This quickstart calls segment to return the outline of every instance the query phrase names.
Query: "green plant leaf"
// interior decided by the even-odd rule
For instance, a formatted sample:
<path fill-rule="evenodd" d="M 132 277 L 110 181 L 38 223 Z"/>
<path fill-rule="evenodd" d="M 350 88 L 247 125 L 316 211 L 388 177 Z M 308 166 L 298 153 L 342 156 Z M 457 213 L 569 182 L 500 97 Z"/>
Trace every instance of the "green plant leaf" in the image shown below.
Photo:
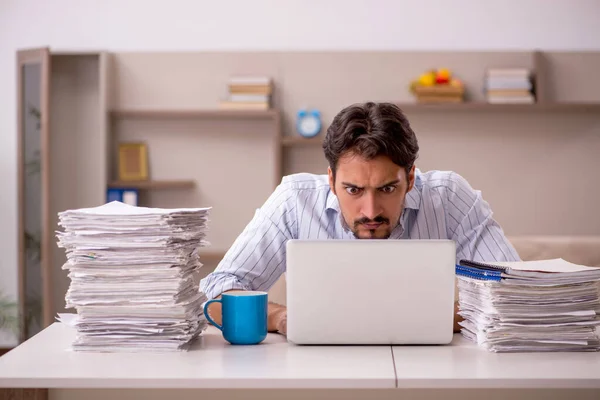
<path fill-rule="evenodd" d="M 19 334 L 19 328 L 20 320 L 19 322 L 18 304 L 15 302 L 10 300 L 4 295 L 0 294 L 0 329 L 6 329 L 17 335 Z"/>

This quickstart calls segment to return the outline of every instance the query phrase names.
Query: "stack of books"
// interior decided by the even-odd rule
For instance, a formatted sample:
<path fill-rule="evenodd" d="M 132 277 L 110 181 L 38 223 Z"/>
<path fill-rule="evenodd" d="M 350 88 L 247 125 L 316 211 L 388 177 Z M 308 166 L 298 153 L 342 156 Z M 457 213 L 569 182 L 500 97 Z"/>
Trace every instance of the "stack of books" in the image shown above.
<path fill-rule="evenodd" d="M 273 88 L 273 84 L 270 77 L 254 76 L 238 76 L 229 78 L 228 87 L 228 96 L 226 100 L 221 101 L 219 105 L 220 109 L 251 110 L 267 110 L 271 108 Z"/>
<path fill-rule="evenodd" d="M 521 262 L 499 262 L 489 263 L 461 260 L 455 268 L 458 280 L 459 308 L 458 314 L 464 318 L 460 323 L 462 336 L 493 352 L 543 352 L 566 351 L 600 351 L 600 269 L 571 263 L 561 259 Z"/>
<path fill-rule="evenodd" d="M 494 68 L 487 70 L 485 80 L 485 95 L 488 102 L 498 104 L 530 104 L 535 102 L 535 97 L 533 81 L 531 71 L 526 68 Z"/>
<path fill-rule="evenodd" d="M 108 352 L 175 351 L 187 350 L 208 324 L 201 305 L 208 299 L 198 288 L 200 262 L 199 249 L 207 245 L 206 236 L 209 208 L 187 209 L 161 209 L 132 206 L 116 201 L 98 207 L 64 211 L 59 213 L 59 224 L 65 230 L 57 232 L 58 246 L 66 249 L 67 261 L 62 268 L 69 271 L 70 285 L 65 297 L 67 308 L 76 308 L 77 314 L 69 316 L 69 324 L 76 328 L 76 336 L 71 348 L 77 351 Z"/>

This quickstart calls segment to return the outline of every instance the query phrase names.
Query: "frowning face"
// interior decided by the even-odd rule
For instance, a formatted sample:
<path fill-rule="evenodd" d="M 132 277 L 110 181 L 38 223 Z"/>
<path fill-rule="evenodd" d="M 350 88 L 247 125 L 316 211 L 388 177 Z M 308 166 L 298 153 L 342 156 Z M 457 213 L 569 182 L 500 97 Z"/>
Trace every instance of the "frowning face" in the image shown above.
<path fill-rule="evenodd" d="M 339 159 L 336 172 L 335 183 L 331 168 L 328 170 L 330 187 L 337 196 L 344 221 L 358 239 L 387 239 L 399 222 L 404 204 L 406 194 L 412 189 L 414 182 L 414 165 L 407 176 L 405 169 L 395 164 L 386 156 L 379 156 L 368 160 L 352 153 L 347 153 Z"/>

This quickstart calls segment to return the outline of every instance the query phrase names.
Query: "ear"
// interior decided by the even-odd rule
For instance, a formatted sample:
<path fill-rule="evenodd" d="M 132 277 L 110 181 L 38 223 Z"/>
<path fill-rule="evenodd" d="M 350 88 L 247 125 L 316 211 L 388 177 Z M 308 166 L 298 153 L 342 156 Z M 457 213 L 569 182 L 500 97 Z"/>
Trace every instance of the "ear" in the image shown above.
<path fill-rule="evenodd" d="M 329 183 L 331 191 L 335 194 L 335 187 L 333 173 L 331 167 L 328 167 L 328 171 Z"/>
<path fill-rule="evenodd" d="M 409 192 L 414 187 L 415 175 L 415 165 L 413 165 L 408 175 L 408 187 L 407 192 Z"/>

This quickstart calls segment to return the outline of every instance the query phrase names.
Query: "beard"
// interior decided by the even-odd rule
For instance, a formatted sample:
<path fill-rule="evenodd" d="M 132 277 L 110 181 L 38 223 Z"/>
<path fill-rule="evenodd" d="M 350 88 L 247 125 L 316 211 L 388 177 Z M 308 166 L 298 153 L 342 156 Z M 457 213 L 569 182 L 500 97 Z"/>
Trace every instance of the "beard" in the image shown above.
<path fill-rule="evenodd" d="M 351 230 L 356 239 L 388 239 L 391 235 L 392 230 L 391 228 L 389 219 L 382 216 L 378 216 L 373 219 L 371 219 L 364 217 L 354 221 L 353 226 Z M 361 226 L 370 223 L 377 223 L 382 224 L 375 229 L 371 229 L 363 230 L 363 234 L 366 233 L 368 237 L 361 237 L 359 233 Z"/>

